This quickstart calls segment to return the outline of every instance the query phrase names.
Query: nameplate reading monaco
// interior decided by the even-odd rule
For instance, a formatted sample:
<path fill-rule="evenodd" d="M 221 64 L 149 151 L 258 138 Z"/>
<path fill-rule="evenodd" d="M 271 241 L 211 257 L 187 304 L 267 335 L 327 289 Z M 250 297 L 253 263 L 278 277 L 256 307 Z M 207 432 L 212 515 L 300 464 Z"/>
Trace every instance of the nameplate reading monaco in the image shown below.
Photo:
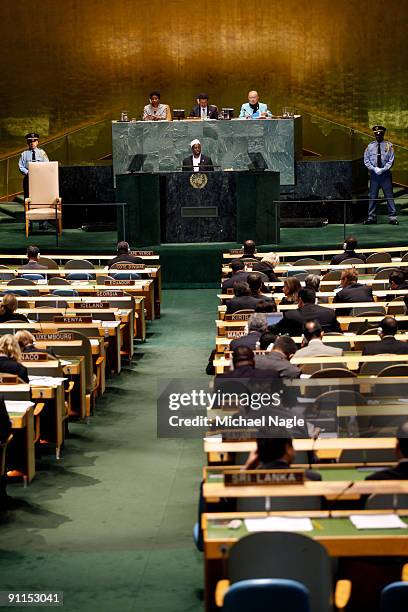
<path fill-rule="evenodd" d="M 269 470 L 225 471 L 224 474 L 224 482 L 225 486 L 246 486 L 253 485 L 258 486 L 273 485 L 304 484 L 304 471 L 299 469 L 283 470 L 278 470 Z"/>
<path fill-rule="evenodd" d="M 132 250 L 128 252 L 134 256 L 152 256 L 154 255 L 154 251 L 134 250 Z"/>
<path fill-rule="evenodd" d="M 250 312 L 252 313 L 234 314 L 226 314 L 225 317 L 225 321 L 248 321 L 251 316 L 254 313 Z"/>
<path fill-rule="evenodd" d="M 37 341 L 45 341 L 49 340 L 52 341 L 72 341 L 76 339 L 72 333 L 68 332 L 64 332 L 62 333 L 34 333 L 34 336 Z"/>
<path fill-rule="evenodd" d="M 77 309 L 84 309 L 82 310 L 90 309 L 94 310 L 103 309 L 109 309 L 111 305 L 107 302 L 80 302 L 78 303 L 74 303 L 74 308 Z"/>
<path fill-rule="evenodd" d="M 33 353 L 23 353 L 22 356 L 22 360 L 25 361 L 36 361 L 34 362 L 41 361 L 47 361 L 48 357 L 47 353 L 35 352 L 31 352 Z"/>
<path fill-rule="evenodd" d="M 65 316 L 55 316 L 53 320 L 54 320 L 54 323 L 92 323 L 92 316 L 79 316 L 75 315 L 69 316 L 71 315 L 67 315 Z"/>
<path fill-rule="evenodd" d="M 104 285 L 110 286 L 121 285 L 127 285 L 125 286 L 134 285 L 136 280 L 111 279 L 113 280 L 106 280 L 104 281 Z"/>
<path fill-rule="evenodd" d="M 96 297 L 122 297 L 126 294 L 121 290 L 98 290 L 96 293 Z"/>
<path fill-rule="evenodd" d="M 145 264 L 143 263 L 138 264 L 134 263 L 118 263 L 113 266 L 115 267 L 111 269 L 113 270 L 119 269 L 120 270 L 142 270 L 146 268 Z"/>

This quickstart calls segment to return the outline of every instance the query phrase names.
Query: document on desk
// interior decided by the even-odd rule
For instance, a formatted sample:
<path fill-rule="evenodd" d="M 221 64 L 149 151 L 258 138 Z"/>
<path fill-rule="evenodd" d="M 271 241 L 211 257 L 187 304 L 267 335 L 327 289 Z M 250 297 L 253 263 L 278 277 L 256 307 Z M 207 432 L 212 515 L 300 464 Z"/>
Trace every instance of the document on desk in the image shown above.
<path fill-rule="evenodd" d="M 244 523 L 249 532 L 275 531 L 296 532 L 306 532 L 313 531 L 313 526 L 310 518 L 299 518 L 272 516 L 258 519 L 245 519 Z"/>
<path fill-rule="evenodd" d="M 407 526 L 396 513 L 389 513 L 388 514 L 358 515 L 350 515 L 349 519 L 357 529 L 394 529 L 407 528 Z"/>
<path fill-rule="evenodd" d="M 57 377 L 43 376 L 29 375 L 29 380 L 30 384 L 37 386 L 51 387 L 62 384 L 68 378 Z"/>
<path fill-rule="evenodd" d="M 34 403 L 30 401 L 16 400 L 5 400 L 6 408 L 8 413 L 19 413 L 24 414 L 30 407 L 34 406 Z"/>

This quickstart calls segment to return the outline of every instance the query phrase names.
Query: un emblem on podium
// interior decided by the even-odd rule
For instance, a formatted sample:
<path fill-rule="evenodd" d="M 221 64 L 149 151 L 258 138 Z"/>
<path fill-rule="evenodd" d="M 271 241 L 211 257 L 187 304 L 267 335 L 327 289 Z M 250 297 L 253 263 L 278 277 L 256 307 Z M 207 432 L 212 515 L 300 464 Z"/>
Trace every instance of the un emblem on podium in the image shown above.
<path fill-rule="evenodd" d="M 207 185 L 208 179 L 207 175 L 204 173 L 197 172 L 199 173 L 195 173 L 191 174 L 190 179 L 190 183 L 193 188 L 197 189 L 201 189 L 205 187 Z"/>

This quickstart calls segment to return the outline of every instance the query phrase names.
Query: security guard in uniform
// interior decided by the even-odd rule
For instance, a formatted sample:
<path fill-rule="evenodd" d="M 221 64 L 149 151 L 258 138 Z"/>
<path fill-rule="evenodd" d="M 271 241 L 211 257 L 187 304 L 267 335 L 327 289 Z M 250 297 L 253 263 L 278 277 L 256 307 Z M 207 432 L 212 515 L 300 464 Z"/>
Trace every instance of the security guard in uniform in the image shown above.
<path fill-rule="evenodd" d="M 24 196 L 25 198 L 29 197 L 28 172 L 28 162 L 48 162 L 49 160 L 47 155 L 43 149 L 38 148 L 39 137 L 38 133 L 28 133 L 25 137 L 28 148 L 24 151 L 22 153 L 19 160 L 19 170 L 24 175 L 23 182 Z"/>
<path fill-rule="evenodd" d="M 375 135 L 375 141 L 370 142 L 367 147 L 364 154 L 364 160 L 365 166 L 370 170 L 370 187 L 369 198 L 368 217 L 364 224 L 368 225 L 377 223 L 376 210 L 377 200 L 380 188 L 381 188 L 387 200 L 389 223 L 393 225 L 399 225 L 397 218 L 397 212 L 393 196 L 392 179 L 391 168 L 394 162 L 394 150 L 391 142 L 384 140 L 384 135 L 386 128 L 380 125 L 376 125 L 372 129 Z"/>
<path fill-rule="evenodd" d="M 49 160 L 47 155 L 43 149 L 38 148 L 39 134 L 33 132 L 26 134 L 25 139 L 26 139 L 28 148 L 24 151 L 22 153 L 19 160 L 19 170 L 24 175 L 23 184 L 24 198 L 29 198 L 29 181 L 28 162 L 48 162 Z M 48 225 L 46 221 L 40 221 L 39 224 L 40 229 L 47 230 Z"/>

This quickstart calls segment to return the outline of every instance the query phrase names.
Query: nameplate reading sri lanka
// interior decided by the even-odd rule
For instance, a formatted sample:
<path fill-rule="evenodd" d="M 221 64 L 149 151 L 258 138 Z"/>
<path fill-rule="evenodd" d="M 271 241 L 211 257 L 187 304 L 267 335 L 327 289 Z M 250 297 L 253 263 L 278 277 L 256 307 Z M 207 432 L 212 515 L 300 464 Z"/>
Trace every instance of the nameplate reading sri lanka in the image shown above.
<path fill-rule="evenodd" d="M 252 486 L 277 485 L 300 484 L 304 483 L 304 471 L 299 469 L 283 470 L 267 470 L 225 471 L 224 474 L 224 484 L 227 486 Z"/>

